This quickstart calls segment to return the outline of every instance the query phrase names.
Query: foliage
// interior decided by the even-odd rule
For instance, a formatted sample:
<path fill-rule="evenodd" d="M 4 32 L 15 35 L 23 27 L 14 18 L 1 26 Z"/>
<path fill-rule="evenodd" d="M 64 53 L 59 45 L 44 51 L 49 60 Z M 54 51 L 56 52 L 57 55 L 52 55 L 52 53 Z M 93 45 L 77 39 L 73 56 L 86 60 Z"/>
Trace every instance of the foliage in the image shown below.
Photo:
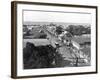
<path fill-rule="evenodd" d="M 56 27 L 56 32 L 55 30 L 56 34 L 58 34 L 58 35 L 62 33 L 63 29 L 61 25 Z"/>
<path fill-rule="evenodd" d="M 87 27 L 85 28 L 84 26 L 80 25 L 70 25 L 65 29 L 68 31 L 73 35 L 79 35 L 79 36 L 83 34 L 90 34 L 91 31 L 89 27 Z"/>
<path fill-rule="evenodd" d="M 24 64 L 24 69 L 29 69 L 40 68 L 44 68 L 53 67 L 52 63 L 54 59 L 55 55 L 54 56 L 55 52 L 55 48 L 53 48 L 53 47 L 49 45 L 43 46 L 36 46 L 32 43 L 27 42 L 26 46 L 23 50 Z"/>

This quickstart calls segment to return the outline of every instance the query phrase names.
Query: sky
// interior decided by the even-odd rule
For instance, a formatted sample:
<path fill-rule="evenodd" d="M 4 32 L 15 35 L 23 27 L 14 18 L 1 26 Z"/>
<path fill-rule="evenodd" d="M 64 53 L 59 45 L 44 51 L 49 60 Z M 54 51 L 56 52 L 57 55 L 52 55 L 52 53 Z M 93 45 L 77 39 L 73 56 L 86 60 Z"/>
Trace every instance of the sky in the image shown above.
<path fill-rule="evenodd" d="M 26 22 L 57 22 L 72 23 L 91 23 L 91 14 L 89 13 L 83 13 L 69 12 L 57 12 L 43 11 L 37 11 L 29 10 L 31 11 L 28 10 L 24 10 L 23 13 L 23 21 Z"/>

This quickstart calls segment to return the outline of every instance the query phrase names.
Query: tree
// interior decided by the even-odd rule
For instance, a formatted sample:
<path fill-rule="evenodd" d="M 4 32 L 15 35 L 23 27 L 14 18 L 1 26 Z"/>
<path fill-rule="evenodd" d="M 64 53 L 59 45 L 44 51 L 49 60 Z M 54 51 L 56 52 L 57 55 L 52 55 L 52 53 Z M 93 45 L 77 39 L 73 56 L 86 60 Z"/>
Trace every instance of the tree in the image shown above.
<path fill-rule="evenodd" d="M 57 26 L 55 31 L 56 31 L 57 36 L 58 35 L 62 33 L 63 29 L 61 26 L 62 25 L 58 26 Z"/>
<path fill-rule="evenodd" d="M 70 32 L 72 35 L 75 35 L 75 30 L 76 26 L 74 25 L 69 25 L 66 29 L 66 31 Z"/>
<path fill-rule="evenodd" d="M 85 33 L 87 33 L 88 30 L 88 34 L 90 30 L 89 30 L 82 25 L 69 25 L 66 30 L 69 31 L 72 35 L 76 35 L 80 36 Z"/>

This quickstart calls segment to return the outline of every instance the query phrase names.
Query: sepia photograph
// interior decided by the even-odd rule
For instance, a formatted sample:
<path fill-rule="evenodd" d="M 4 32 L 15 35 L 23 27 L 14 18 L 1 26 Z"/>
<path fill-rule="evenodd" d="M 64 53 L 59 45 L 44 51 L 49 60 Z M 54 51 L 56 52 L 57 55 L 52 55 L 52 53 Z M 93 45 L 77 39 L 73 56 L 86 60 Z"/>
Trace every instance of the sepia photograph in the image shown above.
<path fill-rule="evenodd" d="M 57 76 L 68 75 L 89 74 L 93 73 L 97 73 L 97 7 L 95 6 L 72 5 L 58 4 L 45 3 L 25 2 L 20 2 L 14 1 L 16 2 L 12 2 L 12 53 L 12 75 L 14 78 L 35 77 Z"/>

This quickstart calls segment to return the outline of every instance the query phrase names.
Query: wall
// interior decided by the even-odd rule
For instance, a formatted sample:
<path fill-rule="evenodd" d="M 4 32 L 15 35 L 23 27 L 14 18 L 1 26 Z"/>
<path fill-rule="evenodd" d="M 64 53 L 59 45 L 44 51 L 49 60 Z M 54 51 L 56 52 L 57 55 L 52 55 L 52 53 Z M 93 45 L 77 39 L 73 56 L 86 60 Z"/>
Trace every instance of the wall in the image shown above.
<path fill-rule="evenodd" d="M 10 9 L 11 5 L 11 0 L 0 0 L 0 80 L 14 80 L 10 78 L 10 69 L 11 71 L 10 67 L 11 68 L 10 64 L 11 66 L 11 7 Z M 31 79 L 31 78 L 27 80 L 100 80 L 100 72 L 98 74 L 84 75 L 67 76 L 53 77 L 47 78 L 49 77 L 41 78 L 36 78 L 32 79 L 34 78 Z M 32 0 L 30 1 L 45 2 L 57 3 L 72 4 L 87 5 L 98 5 L 100 7 L 99 5 L 100 1 L 98 0 Z M 98 27 L 98 34 L 100 34 L 99 29 L 100 31 L 100 28 Z M 100 41 L 100 37 L 99 36 L 98 41 Z M 100 42 L 98 42 L 98 43 L 100 47 Z M 100 19 L 100 16 L 97 17 Z M 100 64 L 97 65 L 100 67 Z M 100 55 L 98 56 L 99 58 L 100 56 Z M 100 71 L 100 69 L 98 70 Z M 100 11 L 99 12 L 100 14 Z M 99 26 L 100 24 L 98 25 Z M 100 59 L 99 60 L 100 62 Z"/>

